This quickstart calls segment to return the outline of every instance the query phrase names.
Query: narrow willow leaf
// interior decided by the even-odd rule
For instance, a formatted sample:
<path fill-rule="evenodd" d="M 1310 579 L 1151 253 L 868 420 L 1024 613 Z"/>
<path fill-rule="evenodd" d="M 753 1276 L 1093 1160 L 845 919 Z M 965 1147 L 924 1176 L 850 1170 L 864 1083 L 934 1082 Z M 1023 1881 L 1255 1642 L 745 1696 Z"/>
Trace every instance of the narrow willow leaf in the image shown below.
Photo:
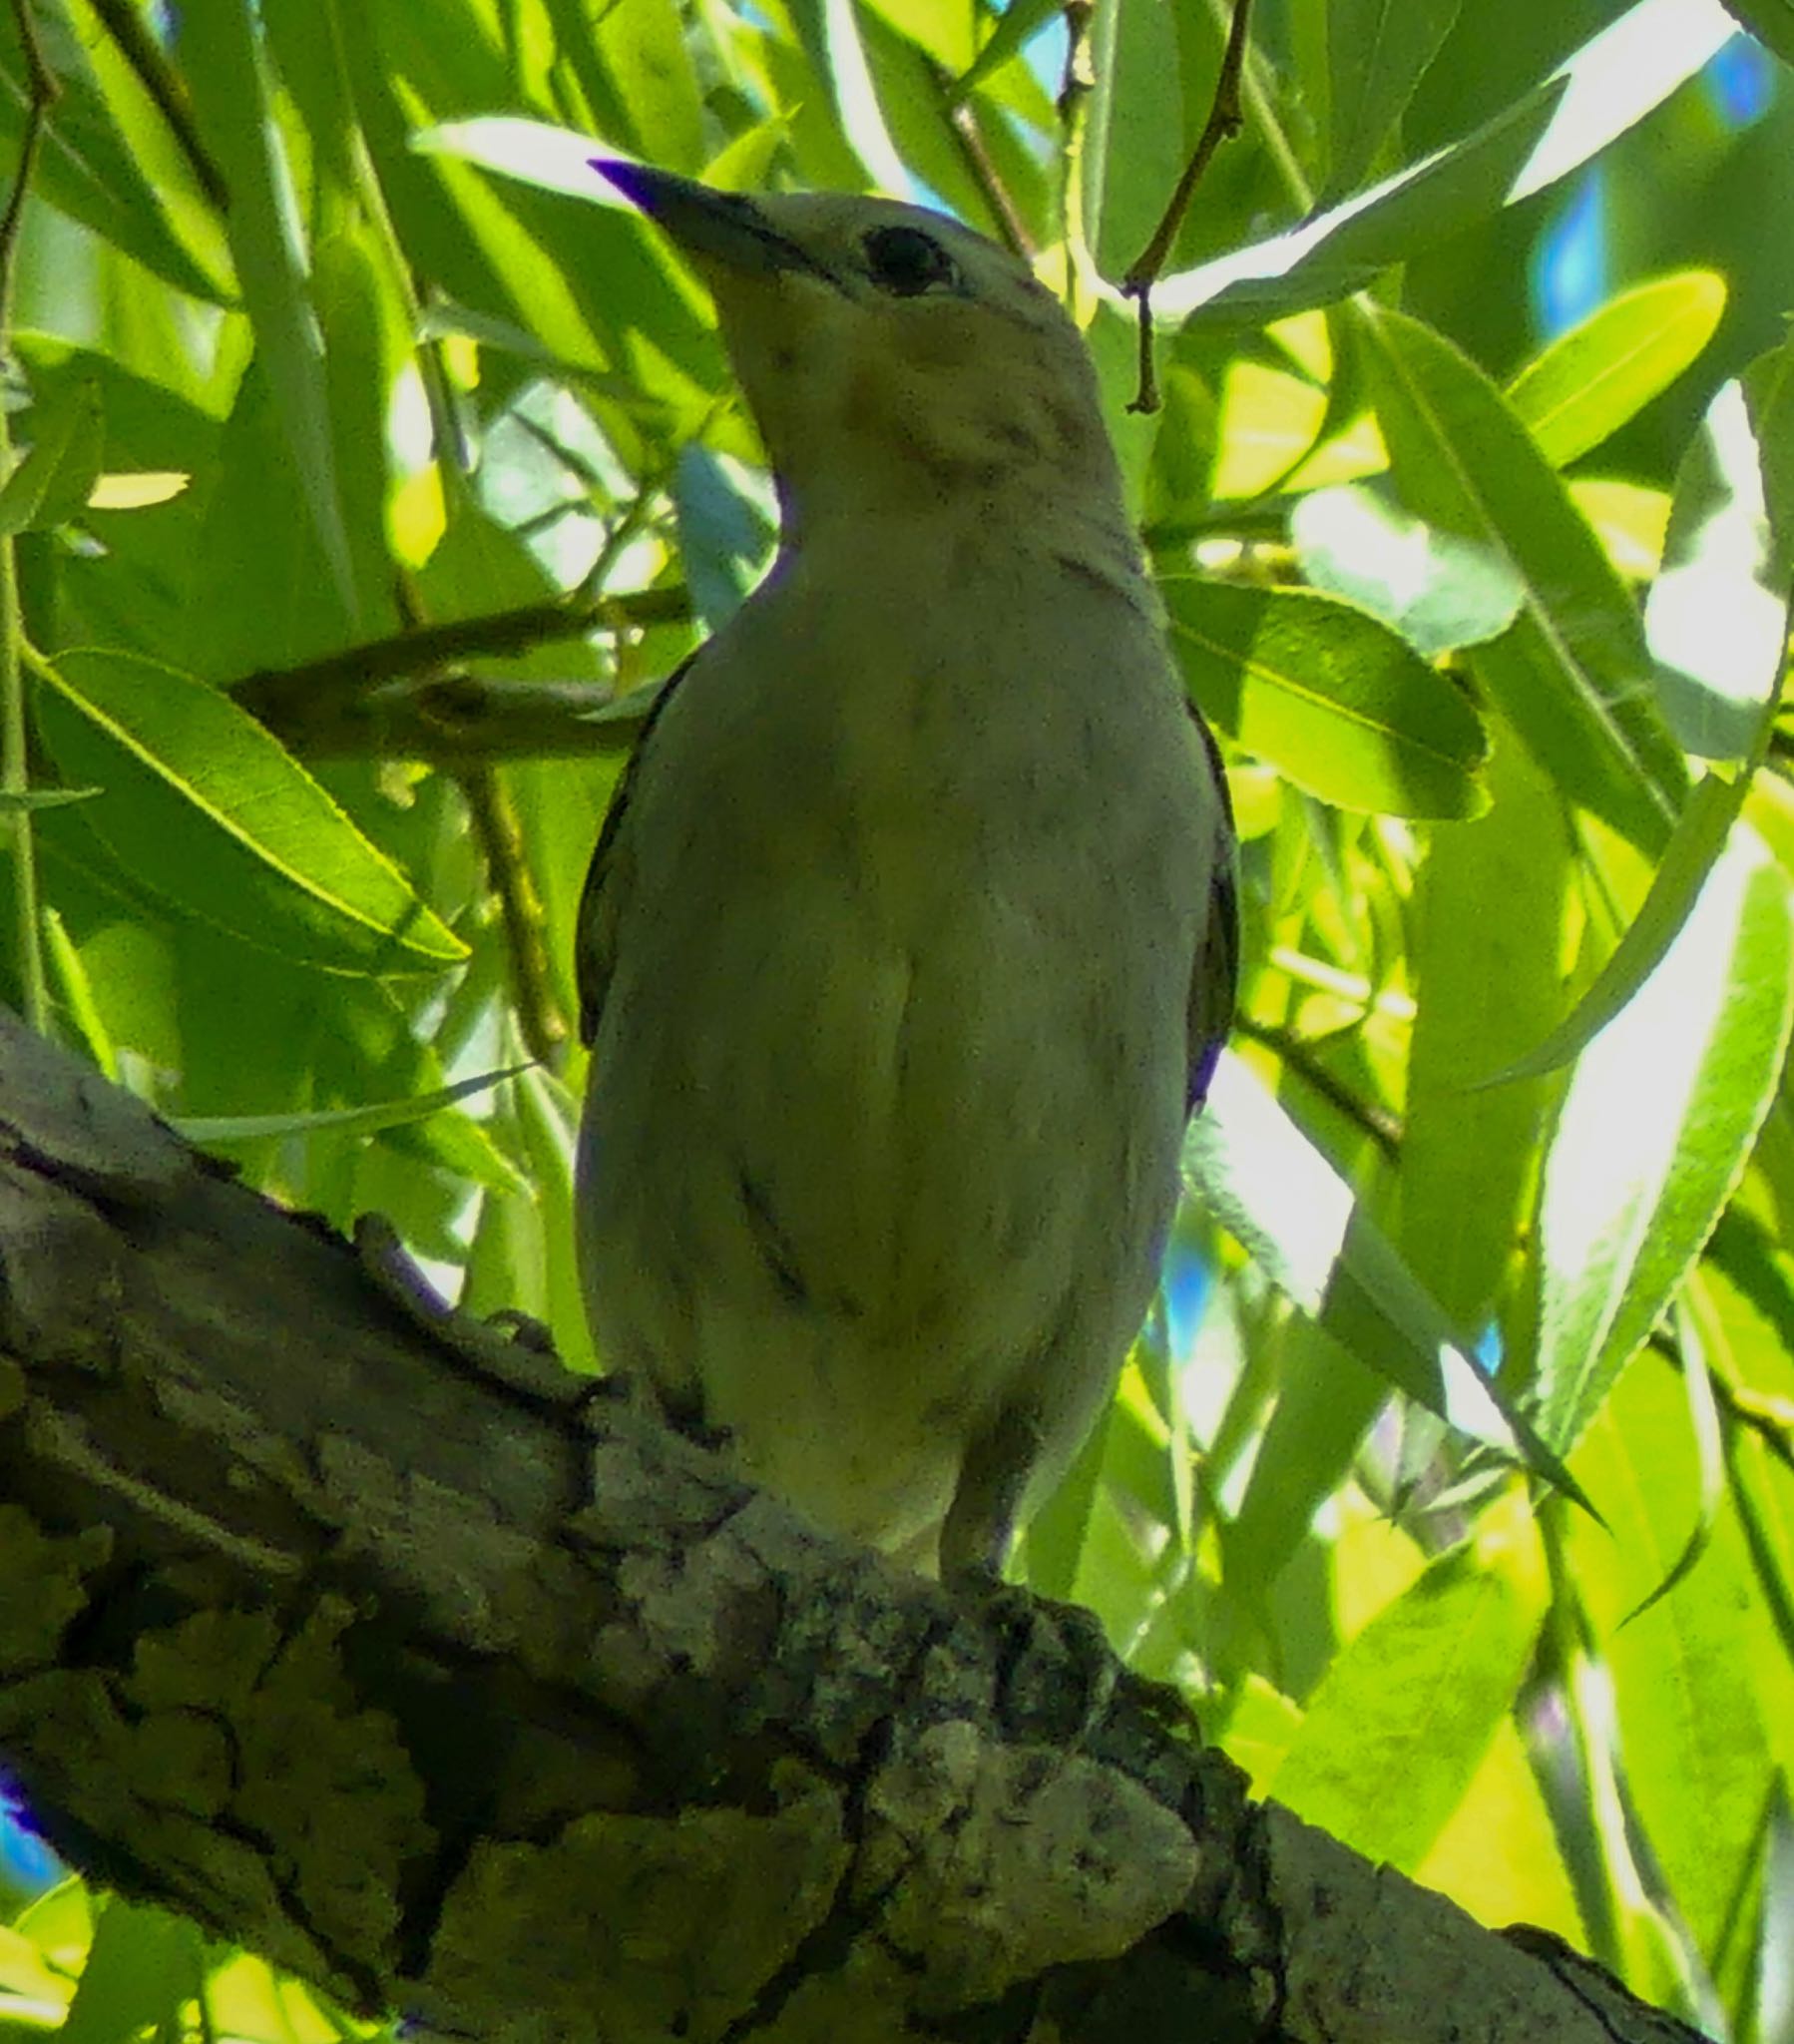
<path fill-rule="evenodd" d="M 102 791 L 99 787 L 88 786 L 77 788 L 60 788 L 15 790 L 0 790 L 0 813 L 52 809 L 91 799 Z"/>
<path fill-rule="evenodd" d="M 1765 1838 L 1752 2011 L 1747 2033 L 1763 2040 L 1794 2038 L 1794 1811 L 1790 1810 L 1788 1780 L 1784 1774 L 1774 1784 Z M 1794 6 L 1788 6 L 1784 55 L 1794 63 Z"/>
<path fill-rule="evenodd" d="M 963 102 L 975 88 L 1021 52 L 1028 40 L 1058 12 L 1060 0 L 1014 0 L 1000 16 L 995 30 L 971 66 L 953 85 L 950 95 L 955 102 Z"/>
<path fill-rule="evenodd" d="M 451 156 L 536 187 L 623 211 L 634 210 L 622 194 L 591 167 L 594 154 L 624 161 L 625 153 L 612 147 L 596 147 L 592 138 L 551 124 L 521 117 L 490 115 L 437 124 L 412 134 L 410 146 L 420 154 Z"/>
<path fill-rule="evenodd" d="M 1541 1545 L 1523 1493 L 1516 1492 L 1486 1516 L 1473 1542 L 1439 1557 L 1337 1656 L 1317 1689 L 1268 1790 L 1277 1799 L 1366 1856 L 1412 1872 L 1435 1841 L 1474 1778 L 1512 1706 L 1532 1657 L 1548 1599 Z M 1402 1792 L 1391 1795 L 1390 1783 L 1399 1777 Z"/>
<path fill-rule="evenodd" d="M 203 1990 L 203 1946 L 197 1926 L 158 1907 L 109 1895 L 97 1919 L 93 1944 L 60 2032 L 75 2044 L 117 2044 L 147 2028 L 161 2030 L 178 2021 L 182 2010 Z"/>
<path fill-rule="evenodd" d="M 1460 692 L 1389 629 L 1356 608 L 1309 591 L 1251 589 L 1181 575 L 1160 579 L 1172 640 L 1192 696 L 1215 725 L 1311 794 L 1352 810 L 1432 817 L 1469 817 L 1487 805 L 1479 778 L 1486 747 L 1480 720 Z"/>
<path fill-rule="evenodd" d="M 197 193 L 191 168 L 164 118 L 96 12 L 82 0 L 33 8 L 33 39 L 58 88 L 54 116 L 45 123 L 33 179 L 33 197 L 47 201 L 177 289 L 215 305 L 230 303 L 235 291 L 218 216 Z M 0 71 L 8 89 L 0 94 L 0 145 L 16 163 L 24 110 L 32 104 L 34 84 L 19 41 L 15 11 L 0 16 Z"/>
<path fill-rule="evenodd" d="M 1155 0 L 1112 0 L 1094 11 L 1090 54 L 1097 80 L 1088 101 L 1082 160 L 1084 214 L 1090 247 L 1104 275 L 1120 275 L 1138 256 L 1155 228 L 1183 166 L 1186 145 L 1183 76 L 1189 58 L 1174 11 Z M 1215 29 L 1208 9 L 1190 9 L 1183 24 L 1191 45 L 1213 44 Z"/>
<path fill-rule="evenodd" d="M 1574 1441 L 1631 1355 L 1649 1334 L 1698 1255 L 1739 1178 L 1777 1086 L 1787 1046 L 1794 973 L 1794 929 L 1787 881 L 1752 833 L 1736 830 L 1713 865 L 1689 916 L 1631 1002 L 1592 1039 L 1575 1066 L 1546 1161 L 1538 1246 L 1541 1309 L 1537 1382 L 1541 1430 L 1561 1450 Z"/>
<path fill-rule="evenodd" d="M 694 442 L 681 449 L 674 468 L 673 494 L 680 551 L 695 613 L 710 632 L 718 630 L 761 578 L 777 541 L 777 506 L 768 477 Z"/>
<path fill-rule="evenodd" d="M 460 1101 L 490 1090 L 528 1069 L 518 1064 L 440 1087 L 416 1098 L 372 1103 L 349 1108 L 264 1115 L 179 1118 L 171 1124 L 190 1142 L 203 1146 L 224 1147 L 265 1139 L 324 1132 L 352 1135 L 372 1135 L 423 1121 Z"/>
<path fill-rule="evenodd" d="M 1722 1432 L 1704 1342 L 1700 1333 L 1701 1313 L 1693 1295 L 1699 1283 L 1697 1273 L 1673 1308 L 1682 1380 L 1687 1399 L 1691 1436 L 1697 1452 L 1699 1479 L 1695 1516 L 1684 1544 L 1657 1583 L 1637 1603 L 1624 1621 L 1628 1624 L 1672 1592 L 1684 1581 L 1711 1543 L 1724 1490 L 1725 1472 Z"/>
<path fill-rule="evenodd" d="M 1204 317 L 1256 323 L 1348 295 L 1385 268 L 1550 186 L 1584 163 L 1696 74 L 1734 32 L 1719 0 L 1639 0 L 1618 19 L 1595 34 L 1547 78 L 1464 138 L 1292 229 L 1155 284 L 1153 310 L 1168 321 L 1200 311 Z"/>
<path fill-rule="evenodd" d="M 1564 1010 L 1563 931 L 1570 898 L 1570 838 L 1557 792 L 1505 726 L 1498 726 L 1490 769 L 1491 811 L 1474 822 L 1435 833 L 1414 887 L 1409 971 L 1418 1003 L 1409 1061 L 1405 1132 L 1398 1169 L 1401 1196 L 1398 1246 L 1459 1327 L 1471 1334 L 1485 1325 L 1509 1272 L 1531 1203 L 1547 1100 L 1538 1085 L 1472 1095 L 1467 1089 L 1491 1061 L 1538 1042 Z"/>
<path fill-rule="evenodd" d="M 1663 843 L 1685 786 L 1685 765 L 1649 698 L 1648 659 L 1632 598 L 1572 506 L 1562 483 L 1491 381 L 1445 337 L 1415 319 L 1379 308 L 1366 311 L 1368 377 L 1403 499 L 1421 518 L 1484 546 L 1511 565 L 1524 592 L 1519 614 L 1507 634 L 1479 649 L 1473 663 L 1530 750 L 1568 794 L 1651 852 Z"/>
<path fill-rule="evenodd" d="M 1787 343 L 1755 360 L 1742 378 L 1722 385 L 1678 468 L 1662 565 L 1645 604 L 1645 626 L 1664 712 L 1684 746 L 1706 758 L 1739 758 L 1750 750 L 1761 715 L 1779 687 L 1788 627 L 1790 579 L 1794 577 L 1794 343 Z"/>
<path fill-rule="evenodd" d="M 187 78 L 211 140 L 220 153 L 232 198 L 226 221 L 244 304 L 254 326 L 258 361 L 263 365 L 326 569 L 350 619 L 357 617 L 353 568 L 338 495 L 326 390 L 322 336 L 308 289 L 305 236 L 249 0 L 189 0 L 184 45 Z"/>
<path fill-rule="evenodd" d="M 0 536 L 54 527 L 72 518 L 85 506 L 102 465 L 104 438 L 102 398 L 97 383 L 85 379 L 56 386 L 48 402 L 34 409 L 26 426 L 34 442 L 0 490 Z"/>
<path fill-rule="evenodd" d="M 874 185 L 895 196 L 908 195 L 912 183 L 884 119 L 854 11 L 854 0 L 795 0 L 790 14 L 817 79 L 826 82 L 831 103 L 842 134 Z"/>
<path fill-rule="evenodd" d="M 115 1085 L 120 1079 L 116 1044 L 102 1011 L 91 976 L 76 944 L 69 936 L 65 919 L 54 907 L 44 907 L 42 915 L 46 957 L 59 998 L 68 1011 L 95 1066 Z"/>
<path fill-rule="evenodd" d="M 82 809 L 98 833 L 143 886 L 246 940 L 322 970 L 355 973 L 434 971 L 463 959 L 467 949 L 418 898 L 396 866 L 364 836 L 325 790 L 266 731 L 218 690 L 138 655 L 77 650 L 40 669 L 35 709 L 45 742 L 67 778 L 96 782 L 105 793 Z"/>
<path fill-rule="evenodd" d="M 1351 1187 L 1238 1056 L 1223 1053 L 1204 1112 L 1192 1123 L 1184 1148 L 1184 1175 L 1207 1212 L 1237 1239 L 1280 1291 L 1387 1383 L 1409 1395 L 1470 1439 L 1484 1443 L 1565 1488 L 1569 1481 L 1556 1458 L 1544 1450 L 1457 1341 L 1443 1311 L 1416 1279 L 1359 1204 Z"/>
<path fill-rule="evenodd" d="M 1368 170 L 1458 18 L 1463 0 L 1332 0 L 1327 12 L 1332 162 L 1327 186 L 1332 193 L 1350 191 Z"/>
<path fill-rule="evenodd" d="M 1694 269 L 1655 279 L 1613 296 L 1575 327 L 1555 340 L 1508 385 L 1507 398 L 1553 467 L 1567 467 L 1632 418 L 1697 358 L 1713 335 L 1726 306 L 1724 280 L 1711 270 Z"/>
<path fill-rule="evenodd" d="M 673 0 L 614 0 L 593 15 L 591 31 L 597 54 L 628 117 L 632 140 L 666 169 L 696 176 L 706 157 L 705 113 L 680 14 Z"/>
<path fill-rule="evenodd" d="M 1642 903 L 1614 949 L 1572 1009 L 1543 1042 L 1502 1070 L 1472 1082 L 1480 1089 L 1540 1076 L 1570 1062 L 1634 997 L 1684 925 L 1741 810 L 1750 779 L 1746 774 L 1731 779 L 1713 772 L 1697 784 L 1665 848 Z"/>
<path fill-rule="evenodd" d="M 1577 1448 L 1574 1466 L 1607 1515 L 1609 1531 L 1574 1521 L 1567 1531 L 1567 1562 L 1607 1678 L 1602 1713 L 1615 1715 L 1627 1799 L 1678 1912 L 1709 1967 L 1714 1964 L 1757 1852 L 1763 1810 L 1788 1715 L 1760 1678 L 1764 1648 L 1775 1654 L 1736 1523 L 1723 1509 L 1698 1569 L 1634 1618 L 1639 1601 L 1667 1572 L 1686 1541 L 1699 1482 L 1682 1383 L 1663 1357 L 1647 1350 L 1627 1372 Z"/>

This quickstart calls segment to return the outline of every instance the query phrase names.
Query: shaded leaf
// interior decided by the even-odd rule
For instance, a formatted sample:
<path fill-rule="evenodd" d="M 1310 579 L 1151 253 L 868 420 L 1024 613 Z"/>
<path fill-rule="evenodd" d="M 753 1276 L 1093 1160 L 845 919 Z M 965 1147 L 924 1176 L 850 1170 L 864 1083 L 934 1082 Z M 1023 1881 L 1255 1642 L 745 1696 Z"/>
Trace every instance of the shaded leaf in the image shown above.
<path fill-rule="evenodd" d="M 98 383 L 83 380 L 57 386 L 47 401 L 34 408 L 30 421 L 31 447 L 0 490 L 0 537 L 62 524 L 85 508 L 103 462 L 104 420 Z"/>
<path fill-rule="evenodd" d="M 1332 161 L 1327 187 L 1334 192 L 1350 191 L 1369 169 L 1458 17 L 1463 0 L 1332 0 L 1327 12 Z"/>

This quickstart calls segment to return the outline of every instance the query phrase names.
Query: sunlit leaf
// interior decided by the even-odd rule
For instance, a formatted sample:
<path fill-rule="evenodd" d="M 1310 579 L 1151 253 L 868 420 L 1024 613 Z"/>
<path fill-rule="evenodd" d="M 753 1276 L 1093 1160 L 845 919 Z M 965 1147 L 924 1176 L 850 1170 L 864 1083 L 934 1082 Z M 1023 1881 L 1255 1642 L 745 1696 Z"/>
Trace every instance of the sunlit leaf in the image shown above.
<path fill-rule="evenodd" d="M 1513 623 L 1525 594 L 1516 566 L 1497 549 L 1430 526 L 1408 515 L 1386 490 L 1370 484 L 1343 484 L 1299 497 L 1290 516 L 1291 537 L 1305 578 L 1316 587 L 1349 600 L 1385 620 L 1426 659 L 1497 637 Z"/>
<path fill-rule="evenodd" d="M 1779 687 L 1788 628 L 1790 582 L 1794 575 L 1794 344 L 1787 343 L 1754 361 L 1742 379 L 1726 383 L 1715 396 L 1678 472 L 1661 568 L 1647 599 L 1644 619 L 1664 711 L 1684 746 L 1709 758 L 1739 758 L 1750 749 L 1763 710 Z"/>
<path fill-rule="evenodd" d="M 1416 816 L 1467 816 L 1486 804 L 1479 777 L 1486 745 L 1479 720 L 1461 693 L 1392 632 L 1362 611 L 1308 591 L 1254 589 L 1178 576 L 1160 579 L 1175 649 L 1192 695 L 1208 719 L 1247 750 L 1272 763 L 1297 785 L 1342 807 Z"/>
<path fill-rule="evenodd" d="M 1621 1368 L 1655 1326 L 1734 1189 L 1777 1083 L 1787 1046 L 1794 971 L 1794 927 L 1788 883 L 1753 835 L 1735 829 L 1710 871 L 1690 914 L 1630 1003 L 1592 1039 L 1576 1063 L 1546 1161 L 1540 1220 L 1539 1418 L 1547 1437 L 1561 1448 L 1574 1441 Z"/>
<path fill-rule="evenodd" d="M 1470 1786 L 1514 1700 L 1530 1660 L 1546 1604 L 1544 1558 L 1523 1496 L 1483 1520 L 1474 1545 L 1444 1554 L 1337 1657 L 1308 1706 L 1300 1728 L 1269 1784 L 1270 1794 L 1368 1856 L 1411 1872 L 1429 1849 Z M 1398 1775 L 1402 1793 L 1388 1792 Z"/>
<path fill-rule="evenodd" d="M 1192 1124 L 1185 1144 L 1184 1173 L 1208 1212 L 1241 1242 L 1278 1289 L 1350 1349 L 1372 1370 L 1465 1434 L 1547 1473 L 1554 1468 L 1459 1343 L 1440 1307 L 1425 1291 L 1357 1201 L 1350 1185 L 1315 1147 L 1238 1057 L 1223 1054 L 1205 1109 Z"/>
<path fill-rule="evenodd" d="M 141 656 L 77 650 L 42 671 L 36 709 L 49 748 L 69 779 L 95 782 L 103 791 L 82 811 L 142 884 L 240 937 L 321 969 L 342 972 L 429 972 L 459 960 L 466 948 L 417 897 L 397 868 L 362 835 L 325 791 L 268 734 L 219 691 Z"/>
<path fill-rule="evenodd" d="M 1554 341 L 1508 385 L 1507 398 L 1553 466 L 1566 467 L 1621 427 L 1697 358 L 1715 332 L 1726 305 L 1725 281 L 1711 270 L 1688 270 L 1645 283 L 1610 298 L 1585 320 Z"/>
<path fill-rule="evenodd" d="M 1470 134 L 1300 225 L 1156 284 L 1153 307 L 1167 319 L 1194 313 L 1255 323 L 1288 311 L 1329 302 L 1367 283 L 1379 270 L 1557 183 L 1633 125 L 1709 61 L 1734 31 L 1719 0 L 1639 0 L 1617 20 L 1600 30 L 1546 79 Z"/>

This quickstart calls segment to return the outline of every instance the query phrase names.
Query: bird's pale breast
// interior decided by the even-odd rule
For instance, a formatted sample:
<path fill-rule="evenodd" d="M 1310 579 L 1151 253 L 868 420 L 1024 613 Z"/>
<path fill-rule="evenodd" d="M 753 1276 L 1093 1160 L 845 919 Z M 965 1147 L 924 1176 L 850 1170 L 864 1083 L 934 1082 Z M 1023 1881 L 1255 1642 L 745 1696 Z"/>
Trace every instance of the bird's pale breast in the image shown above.
<path fill-rule="evenodd" d="M 1040 556 L 985 576 L 982 606 L 893 570 L 817 588 L 789 568 L 698 659 L 655 728 L 621 828 L 635 839 L 582 1143 L 582 1255 L 594 1324 L 613 1362 L 650 1373 L 676 1405 L 725 1430 L 742 1470 L 826 1524 L 894 1547 L 926 1536 L 951 1501 L 968 1439 L 1013 1410 L 1050 1474 L 1075 1451 L 1144 1310 L 1171 1206 L 1187 1079 L 1186 1002 L 1206 909 L 1215 799 L 1155 631 L 1143 613 Z"/>

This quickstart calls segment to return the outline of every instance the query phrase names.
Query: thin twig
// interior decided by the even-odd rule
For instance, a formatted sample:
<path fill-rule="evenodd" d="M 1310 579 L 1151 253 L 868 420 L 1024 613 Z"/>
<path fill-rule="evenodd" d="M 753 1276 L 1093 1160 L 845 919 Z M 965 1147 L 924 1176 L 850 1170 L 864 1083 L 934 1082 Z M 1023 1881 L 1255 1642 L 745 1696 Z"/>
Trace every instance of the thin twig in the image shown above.
<path fill-rule="evenodd" d="M 17 282 L 17 258 L 25 209 L 50 109 L 61 90 L 37 38 L 28 0 L 11 0 L 27 72 L 28 96 L 17 172 L 0 221 L 0 350 L 9 356 Z M 24 640 L 14 536 L 0 537 L 0 787 L 9 795 L 23 795 L 29 789 L 29 749 L 22 653 Z M 49 1002 L 41 925 L 33 816 L 23 804 L 11 815 L 13 912 L 22 1004 L 26 1020 L 41 1033 L 49 1026 Z M 10 427 L 0 407 L 0 481 L 10 477 L 14 466 Z"/>
<path fill-rule="evenodd" d="M 1398 1162 L 1404 1132 L 1400 1120 L 1380 1107 L 1363 1100 L 1324 1066 L 1304 1039 L 1289 1030 L 1241 1015 L 1235 1018 L 1234 1032 L 1272 1051 L 1298 1079 L 1370 1139 L 1390 1162 Z"/>
<path fill-rule="evenodd" d="M 1063 301 L 1075 319 L 1080 313 L 1079 290 L 1091 266 L 1083 187 L 1083 161 L 1088 122 L 1088 103 L 1097 83 L 1090 51 L 1090 35 L 1096 0 L 1064 0 L 1063 11 L 1067 29 L 1067 45 L 1062 87 L 1057 104 L 1062 126 L 1060 212 L 1066 258 Z"/>
<path fill-rule="evenodd" d="M 1150 288 L 1162 270 L 1198 185 L 1219 145 L 1237 134 L 1243 125 L 1241 86 L 1252 0 L 1235 0 L 1232 19 L 1207 119 L 1156 231 L 1123 278 L 1122 292 L 1139 300 L 1139 386 L 1128 409 L 1137 412 L 1154 412 L 1159 402 L 1153 361 Z"/>
<path fill-rule="evenodd" d="M 512 969 L 513 1006 L 521 1036 L 531 1057 L 547 1062 L 554 1060 L 568 1032 L 552 991 L 545 933 L 546 917 L 532 877 L 516 807 L 494 768 L 482 766 L 458 775 L 476 839 L 486 864 L 490 885 L 500 907 Z"/>
<path fill-rule="evenodd" d="M 1032 262 L 1036 251 L 1031 234 L 992 157 L 976 113 L 969 100 L 953 98 L 953 78 L 943 67 L 935 66 L 935 76 L 942 93 L 947 120 L 968 171 L 992 211 L 1012 252 Z"/>
<path fill-rule="evenodd" d="M 440 676 L 470 659 L 520 654 L 556 641 L 582 637 L 595 630 L 631 630 L 690 618 L 689 592 L 677 587 L 590 598 L 558 599 L 436 626 L 421 626 L 291 668 L 255 672 L 230 685 L 229 692 L 240 706 L 264 722 L 285 730 L 301 729 L 309 718 L 325 725 L 339 721 L 346 708 L 392 682 L 409 676 Z"/>

